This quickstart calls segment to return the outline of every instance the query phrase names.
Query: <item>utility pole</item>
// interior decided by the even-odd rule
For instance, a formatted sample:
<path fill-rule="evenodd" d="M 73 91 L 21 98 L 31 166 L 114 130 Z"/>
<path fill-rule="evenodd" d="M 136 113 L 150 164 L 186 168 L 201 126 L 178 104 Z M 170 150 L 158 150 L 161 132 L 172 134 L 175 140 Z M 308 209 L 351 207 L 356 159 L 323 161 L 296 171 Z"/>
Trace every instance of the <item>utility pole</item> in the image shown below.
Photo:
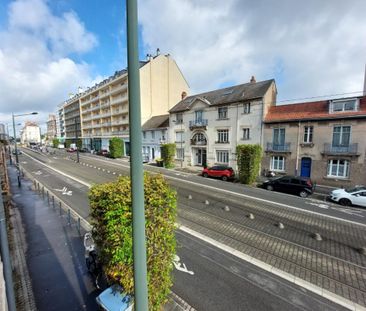
<path fill-rule="evenodd" d="M 76 141 L 75 142 L 77 157 L 77 163 L 79 163 L 79 150 L 78 146 L 77 142 L 78 144 L 78 139 L 77 124 L 77 118 L 74 119 L 75 129 L 75 137 Z"/>
<path fill-rule="evenodd" d="M 135 311 L 148 311 L 148 305 L 147 276 L 146 251 L 145 224 L 144 189 L 142 154 L 141 119 L 140 94 L 139 60 L 138 51 L 138 33 L 137 10 L 137 0 L 126 0 L 127 17 L 128 77 L 129 115 L 131 150 L 131 167 L 130 171 L 131 181 L 132 210 L 133 222 L 133 251 L 134 273 L 134 285 L 135 307 Z"/>

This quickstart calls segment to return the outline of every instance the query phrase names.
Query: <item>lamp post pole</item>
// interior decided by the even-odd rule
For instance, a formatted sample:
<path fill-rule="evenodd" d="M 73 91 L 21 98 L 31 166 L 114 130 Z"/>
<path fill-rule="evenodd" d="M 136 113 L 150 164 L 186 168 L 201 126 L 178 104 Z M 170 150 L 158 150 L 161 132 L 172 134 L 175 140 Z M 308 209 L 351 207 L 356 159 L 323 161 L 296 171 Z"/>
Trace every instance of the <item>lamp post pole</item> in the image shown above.
<path fill-rule="evenodd" d="M 78 140 L 77 124 L 77 118 L 74 119 L 75 127 L 75 139 L 76 139 L 75 143 L 76 147 L 77 159 L 77 163 L 79 163 L 79 153 L 78 142 L 77 144 Z"/>

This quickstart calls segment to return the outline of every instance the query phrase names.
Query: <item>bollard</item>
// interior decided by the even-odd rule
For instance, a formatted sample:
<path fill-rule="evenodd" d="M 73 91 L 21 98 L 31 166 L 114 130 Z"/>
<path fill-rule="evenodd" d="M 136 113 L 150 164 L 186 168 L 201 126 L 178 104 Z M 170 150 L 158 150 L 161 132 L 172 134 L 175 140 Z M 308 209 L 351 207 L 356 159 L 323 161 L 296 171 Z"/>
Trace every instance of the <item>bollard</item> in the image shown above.
<path fill-rule="evenodd" d="M 36 190 L 36 182 L 37 181 L 33 180 L 34 189 Z"/>
<path fill-rule="evenodd" d="M 254 219 L 255 218 L 254 214 L 250 213 L 248 216 L 249 219 Z"/>
<path fill-rule="evenodd" d="M 49 206 L 50 202 L 49 197 L 49 193 L 47 189 L 47 203 Z"/>
<path fill-rule="evenodd" d="M 192 199 L 192 195 L 188 195 L 188 199 L 192 200 L 190 199 Z"/>
<path fill-rule="evenodd" d="M 59 212 L 61 216 L 62 214 L 62 204 L 60 200 L 59 202 Z"/>
<path fill-rule="evenodd" d="M 52 205 L 54 209 L 55 207 L 55 202 L 53 194 L 52 196 Z"/>
<path fill-rule="evenodd" d="M 208 205 L 210 204 L 208 200 L 205 200 L 205 204 Z"/>
<path fill-rule="evenodd" d="M 71 213 L 69 208 L 68 211 L 68 225 L 71 225 Z"/>
<path fill-rule="evenodd" d="M 77 225 L 77 229 L 79 233 L 80 236 L 81 228 L 81 224 L 80 217 L 78 217 Z"/>
<path fill-rule="evenodd" d="M 230 210 L 229 206 L 226 205 L 224 208 L 224 211 L 229 212 Z"/>
<path fill-rule="evenodd" d="M 44 200 L 44 194 L 45 196 L 44 190 L 44 186 L 42 186 L 42 197 Z"/>
<path fill-rule="evenodd" d="M 38 182 L 37 183 L 37 190 L 39 194 L 40 192 L 40 186 Z"/>

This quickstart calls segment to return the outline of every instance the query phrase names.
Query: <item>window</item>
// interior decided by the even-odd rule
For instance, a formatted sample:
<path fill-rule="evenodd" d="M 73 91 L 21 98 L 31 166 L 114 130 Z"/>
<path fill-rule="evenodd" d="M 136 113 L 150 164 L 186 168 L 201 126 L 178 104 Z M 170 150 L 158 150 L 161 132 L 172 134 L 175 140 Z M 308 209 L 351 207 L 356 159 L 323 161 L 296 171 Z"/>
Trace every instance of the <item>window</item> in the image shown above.
<path fill-rule="evenodd" d="M 195 122 L 197 123 L 201 123 L 202 121 L 203 115 L 203 111 L 201 110 L 197 111 L 195 111 Z"/>
<path fill-rule="evenodd" d="M 182 113 L 178 113 L 177 115 L 176 113 L 176 118 L 175 122 L 176 124 L 180 124 L 183 123 L 183 115 Z"/>
<path fill-rule="evenodd" d="M 335 101 L 331 102 L 330 112 L 338 112 L 353 111 L 357 111 L 357 101 L 356 99 L 353 99 L 349 100 Z"/>
<path fill-rule="evenodd" d="M 285 158 L 282 156 L 272 156 L 271 159 L 270 165 L 270 169 L 273 171 L 284 171 Z"/>
<path fill-rule="evenodd" d="M 248 128 L 243 128 L 243 140 L 249 140 L 250 138 L 250 129 Z"/>
<path fill-rule="evenodd" d="M 146 132 L 145 131 L 141 132 L 143 133 L 143 139 L 146 139 Z"/>
<path fill-rule="evenodd" d="M 303 142 L 306 143 L 312 143 L 313 141 L 313 126 L 305 126 L 304 129 L 304 135 Z"/>
<path fill-rule="evenodd" d="M 216 153 L 216 162 L 219 163 L 225 163 L 225 164 L 229 163 L 229 151 L 227 150 L 217 150 Z"/>
<path fill-rule="evenodd" d="M 273 130 L 273 145 L 276 146 L 284 146 L 285 144 L 285 128 L 276 128 L 274 129 Z"/>
<path fill-rule="evenodd" d="M 176 159 L 183 160 L 184 160 L 184 148 L 177 148 L 176 151 Z"/>
<path fill-rule="evenodd" d="M 227 111 L 228 111 L 227 107 L 220 107 L 222 108 L 218 108 L 218 119 L 227 119 Z"/>
<path fill-rule="evenodd" d="M 206 145 L 207 143 L 207 141 L 203 133 L 197 133 L 193 136 L 192 141 L 192 143 L 195 144 L 200 145 L 198 144 L 202 145 Z"/>
<path fill-rule="evenodd" d="M 229 141 L 229 130 L 219 130 L 217 131 L 218 135 L 218 141 L 216 142 L 221 143 L 228 143 Z"/>
<path fill-rule="evenodd" d="M 184 142 L 183 135 L 184 137 L 184 133 L 183 131 L 180 131 L 176 132 L 176 140 L 174 141 L 179 142 Z"/>
<path fill-rule="evenodd" d="M 245 114 L 249 114 L 250 112 L 250 103 L 244 103 L 243 107 L 244 107 L 243 113 Z"/>
<path fill-rule="evenodd" d="M 327 176 L 330 177 L 348 178 L 349 176 L 349 165 L 350 165 L 348 160 L 338 159 L 332 159 L 328 161 Z"/>
<path fill-rule="evenodd" d="M 333 137 L 332 146 L 336 147 L 343 146 L 341 147 L 348 146 L 349 146 L 350 140 L 351 126 L 335 126 L 333 129 Z"/>
<path fill-rule="evenodd" d="M 151 131 L 151 135 L 152 139 L 155 139 L 155 131 Z"/>

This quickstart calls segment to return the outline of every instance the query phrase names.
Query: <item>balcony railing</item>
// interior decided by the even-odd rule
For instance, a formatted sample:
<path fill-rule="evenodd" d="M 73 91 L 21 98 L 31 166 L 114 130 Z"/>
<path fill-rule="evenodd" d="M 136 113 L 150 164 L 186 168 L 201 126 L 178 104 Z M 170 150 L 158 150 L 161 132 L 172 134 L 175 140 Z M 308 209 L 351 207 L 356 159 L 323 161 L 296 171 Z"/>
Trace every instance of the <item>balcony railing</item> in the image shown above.
<path fill-rule="evenodd" d="M 335 155 L 357 155 L 358 153 L 358 144 L 356 143 L 351 144 L 347 145 L 339 145 L 335 146 L 335 145 L 329 143 L 325 143 L 324 146 L 324 154 Z"/>
<path fill-rule="evenodd" d="M 291 143 L 277 144 L 271 143 L 267 143 L 267 146 L 266 151 L 269 152 L 291 152 Z"/>
<path fill-rule="evenodd" d="M 207 145 L 207 140 L 200 140 L 200 141 L 193 139 L 191 139 L 191 145 Z"/>
<path fill-rule="evenodd" d="M 195 120 L 189 121 L 189 126 L 190 128 L 205 127 L 208 125 L 208 119 L 203 119 L 199 120 Z"/>

